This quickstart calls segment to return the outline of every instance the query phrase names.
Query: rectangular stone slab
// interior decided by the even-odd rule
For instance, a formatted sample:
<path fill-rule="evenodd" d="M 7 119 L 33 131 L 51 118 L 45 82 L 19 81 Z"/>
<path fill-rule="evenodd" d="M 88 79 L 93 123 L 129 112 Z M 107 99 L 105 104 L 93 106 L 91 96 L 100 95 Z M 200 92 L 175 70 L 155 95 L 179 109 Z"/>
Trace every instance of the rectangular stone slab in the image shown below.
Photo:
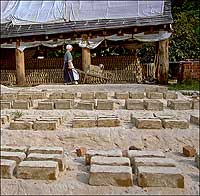
<path fill-rule="evenodd" d="M 192 107 L 192 103 L 189 102 L 191 101 L 183 100 L 168 100 L 167 103 L 167 107 L 174 110 L 190 110 Z"/>
<path fill-rule="evenodd" d="M 72 102 L 73 101 L 64 99 L 62 100 L 56 100 L 54 101 L 55 107 L 55 109 L 71 109 L 72 107 Z"/>
<path fill-rule="evenodd" d="M 90 165 L 91 157 L 95 156 L 99 156 L 112 157 L 122 157 L 122 151 L 117 149 L 118 150 L 88 150 L 86 153 L 85 157 L 85 161 L 86 165 Z"/>
<path fill-rule="evenodd" d="M 94 102 L 83 102 L 81 101 L 77 103 L 77 105 L 76 109 L 87 110 L 94 110 L 95 105 Z"/>
<path fill-rule="evenodd" d="M 81 95 L 81 99 L 86 100 L 91 100 L 95 99 L 95 95 L 94 92 L 82 92 Z"/>
<path fill-rule="evenodd" d="M 87 127 L 85 128 L 89 127 L 87 128 L 91 127 L 95 127 L 97 124 L 96 118 L 94 117 L 87 118 L 87 117 L 85 118 L 74 118 L 72 121 L 72 127 L 75 128 L 80 128 Z"/>
<path fill-rule="evenodd" d="M 24 161 L 20 163 L 17 169 L 17 178 L 26 179 L 44 180 L 56 180 L 58 176 L 59 172 L 58 163 L 54 161 Z"/>
<path fill-rule="evenodd" d="M 14 170 L 16 166 L 16 161 L 12 160 L 2 159 L 0 161 L 0 178 L 6 178 L 8 179 L 13 177 Z"/>
<path fill-rule="evenodd" d="M 140 129 L 160 129 L 162 128 L 162 124 L 161 120 L 156 118 L 148 119 L 136 118 L 135 121 L 135 126 Z"/>
<path fill-rule="evenodd" d="M 146 95 L 147 98 L 152 99 L 162 99 L 163 97 L 163 93 L 155 92 L 147 92 Z"/>
<path fill-rule="evenodd" d="M 28 147 L 26 146 L 13 146 L 3 145 L 1 146 L 0 147 L 1 152 L 2 151 L 17 152 L 22 152 L 26 153 L 28 149 Z"/>
<path fill-rule="evenodd" d="M 140 91 L 136 92 L 138 91 L 132 91 L 134 92 L 129 92 L 129 98 L 132 99 L 144 99 L 144 92 L 138 92 Z"/>
<path fill-rule="evenodd" d="M 115 98 L 118 99 L 128 99 L 129 97 L 129 92 L 115 92 Z"/>
<path fill-rule="evenodd" d="M 42 120 L 40 121 L 35 121 L 33 125 L 34 130 L 56 130 L 57 128 L 57 121 L 54 120 L 50 121 L 46 120 L 48 121 Z"/>
<path fill-rule="evenodd" d="M 42 121 L 49 122 L 56 122 L 56 125 L 57 127 L 61 124 L 59 119 L 55 117 L 56 118 L 49 118 L 47 117 L 45 118 L 41 117 L 43 118 L 39 118 L 34 122 L 39 122 L 37 121 L 42 122 L 40 121 L 44 122 Z"/>
<path fill-rule="evenodd" d="M 64 153 L 64 149 L 62 147 L 58 147 L 42 146 L 31 146 L 28 150 L 28 154 L 33 153 L 48 154 L 61 154 L 63 155 Z"/>
<path fill-rule="evenodd" d="M 100 127 L 113 127 L 120 126 L 120 119 L 117 117 L 111 117 L 107 116 L 109 117 L 98 117 L 97 122 L 97 126 Z"/>
<path fill-rule="evenodd" d="M 114 101 L 110 100 L 97 100 L 97 105 L 96 109 L 99 110 L 114 110 L 115 109 L 115 105 Z"/>
<path fill-rule="evenodd" d="M 17 120 L 16 121 L 10 122 L 10 129 L 15 130 L 29 130 L 33 129 L 33 122 L 24 121 L 22 120 L 23 121 Z"/>
<path fill-rule="evenodd" d="M 58 121 L 58 124 L 62 124 L 64 122 L 64 118 L 61 116 L 43 116 L 39 119 L 48 120 L 54 120 Z"/>
<path fill-rule="evenodd" d="M 91 165 L 89 179 L 89 184 L 95 186 L 110 186 L 108 185 L 117 186 L 122 186 L 126 187 L 134 185 L 133 184 L 132 172 L 131 167 L 125 166 L 111 166 L 95 165 Z"/>
<path fill-rule="evenodd" d="M 125 102 L 125 106 L 127 110 L 144 110 L 144 104 L 142 100 L 138 100 L 134 99 L 133 100 L 131 99 L 127 99 Z"/>
<path fill-rule="evenodd" d="M 119 166 L 130 166 L 130 159 L 126 157 L 111 157 L 97 156 L 93 156 L 91 159 L 91 165 L 93 164 L 100 165 L 104 165 Z"/>
<path fill-rule="evenodd" d="M 62 98 L 65 99 L 75 99 L 77 97 L 77 93 L 73 92 L 63 92 L 62 94 Z"/>
<path fill-rule="evenodd" d="M 54 102 L 49 102 L 45 101 L 43 102 L 39 102 L 38 105 L 38 109 L 41 110 L 53 110 L 54 108 Z"/>
<path fill-rule="evenodd" d="M 95 99 L 108 99 L 108 92 L 95 92 Z"/>
<path fill-rule="evenodd" d="M 187 120 L 183 119 L 163 119 L 162 122 L 163 127 L 166 128 L 172 128 L 170 129 L 176 128 L 185 129 L 189 128 L 189 124 Z"/>
<path fill-rule="evenodd" d="M 64 171 L 65 170 L 66 162 L 65 164 L 65 159 L 63 155 L 64 154 L 46 154 L 34 153 L 30 153 L 26 159 L 26 161 L 49 161 L 49 160 L 53 161 L 58 162 L 59 168 L 60 171 Z"/>
<path fill-rule="evenodd" d="M 163 95 L 164 99 L 177 99 L 178 98 L 178 94 L 177 93 L 172 91 L 167 91 L 169 92 L 164 92 Z"/>
<path fill-rule="evenodd" d="M 1 157 L 1 159 L 5 159 L 17 161 L 15 162 L 18 164 L 26 158 L 26 154 L 22 152 L 13 152 L 1 151 L 0 155 Z"/>
<path fill-rule="evenodd" d="M 200 125 L 200 119 L 199 115 L 190 115 L 190 123 L 197 124 L 195 125 Z"/>
<path fill-rule="evenodd" d="M 28 109 L 32 106 L 31 105 L 30 101 L 17 100 L 13 101 L 13 103 L 12 108 L 15 109 Z"/>
<path fill-rule="evenodd" d="M 163 103 L 161 101 L 157 100 L 144 100 L 144 107 L 146 110 L 150 110 L 161 111 L 163 110 Z"/>
<path fill-rule="evenodd" d="M 49 99 L 63 99 L 63 91 L 57 91 L 59 92 L 54 92 L 49 95 Z"/>
<path fill-rule="evenodd" d="M 139 166 L 137 170 L 138 176 L 137 181 L 138 179 L 138 185 L 142 187 L 163 187 L 180 188 L 184 188 L 184 177 L 179 169 L 175 167 L 155 167 Z"/>
<path fill-rule="evenodd" d="M 5 93 L 1 94 L 1 100 L 16 100 L 17 96 L 17 93 Z"/>
<path fill-rule="evenodd" d="M 1 110 L 6 109 L 11 109 L 12 107 L 12 101 L 2 101 L 1 100 L 0 105 Z"/>

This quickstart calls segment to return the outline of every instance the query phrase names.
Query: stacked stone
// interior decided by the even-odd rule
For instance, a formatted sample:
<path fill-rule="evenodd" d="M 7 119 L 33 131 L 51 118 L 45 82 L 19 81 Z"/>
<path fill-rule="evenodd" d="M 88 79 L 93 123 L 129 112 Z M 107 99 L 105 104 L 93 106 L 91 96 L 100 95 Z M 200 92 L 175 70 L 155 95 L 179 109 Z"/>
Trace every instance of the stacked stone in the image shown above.
<path fill-rule="evenodd" d="M 180 170 L 176 167 L 176 163 L 174 160 L 166 158 L 165 157 L 164 153 L 163 153 L 159 151 L 147 151 L 133 150 L 129 150 L 128 152 L 128 156 L 130 159 L 133 172 L 136 176 L 138 185 L 142 187 L 163 187 L 180 188 L 184 188 L 184 176 L 182 175 Z"/>
<path fill-rule="evenodd" d="M 167 103 L 167 107 L 174 110 L 191 110 L 192 108 L 192 103 L 190 101 L 184 100 L 180 100 L 176 99 L 178 100 L 168 100 Z"/>
<path fill-rule="evenodd" d="M 95 186 L 107 186 L 111 185 L 116 186 L 125 186 L 125 187 L 134 185 L 133 184 L 132 171 L 130 165 L 130 160 L 126 157 L 122 157 L 122 151 L 120 150 L 112 150 L 108 151 L 98 150 L 100 151 L 92 150 L 88 150 L 86 153 L 86 157 L 85 162 L 86 160 L 86 165 L 90 165 L 90 167 L 89 184 Z"/>

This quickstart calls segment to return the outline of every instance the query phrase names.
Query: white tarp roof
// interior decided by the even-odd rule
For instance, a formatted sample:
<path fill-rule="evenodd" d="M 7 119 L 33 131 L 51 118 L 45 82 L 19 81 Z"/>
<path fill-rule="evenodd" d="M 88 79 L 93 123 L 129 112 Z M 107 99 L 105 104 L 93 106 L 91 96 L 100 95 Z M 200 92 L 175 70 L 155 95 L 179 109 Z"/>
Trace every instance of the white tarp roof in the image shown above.
<path fill-rule="evenodd" d="M 11 22 L 15 25 L 22 25 L 44 23 L 58 22 L 71 21 L 80 21 L 100 19 L 107 19 L 130 18 L 138 18 L 151 17 L 163 14 L 164 6 L 164 0 L 145 0 L 147 1 L 139 0 L 116 1 L 110 0 L 106 0 L 102 1 L 92 0 L 88 1 L 82 0 L 74 0 L 70 1 L 66 0 L 60 1 L 43 1 L 45 0 L 36 1 L 28 0 L 30 1 L 18 0 L 10 0 L 6 1 L 1 1 L 1 23 Z"/>

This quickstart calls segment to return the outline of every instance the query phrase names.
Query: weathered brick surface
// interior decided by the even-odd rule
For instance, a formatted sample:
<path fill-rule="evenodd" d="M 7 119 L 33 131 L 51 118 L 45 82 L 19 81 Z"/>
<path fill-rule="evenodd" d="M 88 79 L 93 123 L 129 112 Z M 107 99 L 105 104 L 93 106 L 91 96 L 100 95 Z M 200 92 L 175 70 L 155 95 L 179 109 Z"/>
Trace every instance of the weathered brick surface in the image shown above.
<path fill-rule="evenodd" d="M 1 151 L 0 155 L 1 157 L 1 159 L 5 159 L 17 161 L 15 162 L 18 164 L 26 158 L 26 154 L 22 152 L 15 152 Z"/>
<path fill-rule="evenodd" d="M 33 122 L 16 120 L 17 121 L 10 122 L 10 129 L 15 130 L 29 130 L 33 129 Z"/>
<path fill-rule="evenodd" d="M 139 166 L 137 170 L 138 176 L 138 185 L 142 187 L 163 187 L 180 188 L 184 188 L 184 177 L 181 173 L 181 171 L 175 167 L 155 167 Z"/>
<path fill-rule="evenodd" d="M 147 98 L 152 99 L 162 99 L 163 97 L 163 93 L 155 92 L 147 92 L 146 95 Z"/>
<path fill-rule="evenodd" d="M 99 156 L 112 157 L 122 157 L 122 151 L 120 150 L 106 150 L 108 151 L 104 150 L 89 150 L 86 152 L 85 161 L 86 165 L 90 165 L 90 163 L 91 157 L 95 156 Z"/>
<path fill-rule="evenodd" d="M 115 92 L 115 98 L 118 99 L 128 99 L 129 97 L 129 92 Z"/>
<path fill-rule="evenodd" d="M 32 106 L 31 105 L 30 101 L 17 100 L 13 101 L 13 103 L 12 108 L 15 109 L 28 109 Z"/>
<path fill-rule="evenodd" d="M 167 103 L 167 107 L 171 108 L 169 109 L 178 110 L 190 110 L 192 106 L 191 105 L 190 101 L 182 100 L 168 100 Z"/>
<path fill-rule="evenodd" d="M 19 93 L 18 95 L 17 93 L 17 99 L 20 100 L 30 100 L 31 98 L 31 94 L 27 93 L 28 94 L 23 93 Z"/>
<path fill-rule="evenodd" d="M 17 152 L 22 152 L 26 153 L 28 149 L 28 147 L 26 146 L 13 146 L 3 145 L 1 146 L 0 147 L 1 152 L 2 151 Z"/>
<path fill-rule="evenodd" d="M 4 114 L 6 115 L 1 115 L 1 120 L 2 124 L 4 124 L 9 123 L 11 119 L 10 120 L 10 115 L 6 114 L 8 115 Z"/>
<path fill-rule="evenodd" d="M 135 122 L 135 126 L 140 129 L 161 129 L 162 127 L 162 123 L 160 119 L 154 118 L 149 119 L 141 118 L 136 118 Z"/>
<path fill-rule="evenodd" d="M 65 156 L 64 158 L 63 154 L 46 154 L 34 153 L 30 153 L 26 159 L 26 161 L 50 161 L 48 160 L 58 162 L 59 168 L 60 171 L 64 171 L 66 166 Z"/>
<path fill-rule="evenodd" d="M 49 95 L 49 99 L 63 99 L 63 91 L 57 91 L 59 92 L 54 92 L 50 94 Z"/>
<path fill-rule="evenodd" d="M 41 110 L 53 110 L 54 108 L 54 102 L 51 101 L 47 102 L 49 101 L 45 101 L 41 102 L 38 102 L 38 109 Z"/>
<path fill-rule="evenodd" d="M 168 87 L 160 86 L 158 87 L 156 87 L 156 92 L 163 93 L 168 91 Z"/>
<path fill-rule="evenodd" d="M 149 86 L 150 87 L 146 87 L 145 90 L 146 93 L 151 92 L 157 92 L 157 87 L 153 87 Z"/>
<path fill-rule="evenodd" d="M 126 157 L 111 157 L 97 156 L 93 156 L 91 159 L 91 166 L 92 164 L 99 165 L 104 165 L 119 166 L 130 166 L 130 159 Z"/>
<path fill-rule="evenodd" d="M 135 127 L 136 125 L 136 119 L 149 119 L 156 118 L 152 115 L 154 114 L 148 114 L 150 113 L 139 115 L 135 115 L 135 113 L 132 113 L 131 116 L 131 122 Z"/>
<path fill-rule="evenodd" d="M 62 124 L 63 122 L 63 118 L 61 117 L 56 117 L 50 116 L 46 117 L 44 116 L 40 118 L 37 118 L 37 121 L 46 121 L 50 122 L 55 121 L 57 125 L 58 126 Z"/>
<path fill-rule="evenodd" d="M 95 98 L 98 99 L 108 99 L 108 92 L 95 92 Z"/>
<path fill-rule="evenodd" d="M 16 166 L 16 161 L 12 160 L 2 159 L 0 161 L 0 178 L 5 178 L 9 179 L 7 178 L 12 178 L 13 176 L 14 170 Z"/>
<path fill-rule="evenodd" d="M 188 157 L 194 157 L 196 153 L 196 149 L 194 147 L 187 145 L 189 146 L 184 146 L 183 149 L 183 154 Z"/>
<path fill-rule="evenodd" d="M 5 93 L 1 94 L 1 100 L 16 100 L 17 96 L 17 93 Z"/>
<path fill-rule="evenodd" d="M 47 180 L 56 180 L 58 176 L 59 172 L 58 163 L 54 161 L 24 161 L 20 163 L 17 170 L 17 178 L 26 179 Z"/>
<path fill-rule="evenodd" d="M 34 100 L 35 99 L 46 99 L 47 97 L 47 96 L 46 92 L 36 92 L 31 94 L 31 98 Z"/>
<path fill-rule="evenodd" d="M 28 154 L 33 153 L 48 154 L 61 154 L 63 155 L 64 153 L 64 149 L 62 147 L 58 147 L 42 146 L 31 146 L 28 150 Z"/>
<path fill-rule="evenodd" d="M 163 94 L 163 98 L 166 99 L 177 99 L 178 98 L 178 94 L 176 92 L 172 91 L 167 91 L 169 92 L 164 92 Z"/>
<path fill-rule="evenodd" d="M 200 100 L 196 99 L 197 100 L 193 99 L 192 102 L 192 109 L 194 109 L 199 110 L 200 108 Z"/>
<path fill-rule="evenodd" d="M 97 100 L 97 105 L 96 109 L 99 110 L 114 110 L 115 109 L 115 105 L 114 101 L 110 100 Z"/>
<path fill-rule="evenodd" d="M 77 93 L 73 92 L 75 93 L 71 92 L 63 92 L 62 94 L 62 98 L 65 99 L 75 99 L 77 97 Z"/>
<path fill-rule="evenodd" d="M 71 109 L 73 106 L 73 102 L 70 100 L 66 100 L 62 99 L 64 100 L 56 100 L 54 101 L 55 107 L 55 109 Z"/>
<path fill-rule="evenodd" d="M 58 126 L 57 121 L 51 120 L 52 121 L 46 120 L 47 121 L 43 120 L 38 120 L 34 122 L 33 126 L 34 130 L 56 130 Z"/>
<path fill-rule="evenodd" d="M 81 99 L 86 100 L 91 100 L 95 99 L 95 93 L 93 92 L 82 92 L 81 95 Z"/>
<path fill-rule="evenodd" d="M 159 111 L 163 110 L 163 103 L 161 101 L 157 100 L 144 100 L 144 107 L 146 110 L 150 110 Z"/>
<path fill-rule="evenodd" d="M 77 103 L 77 108 L 76 106 L 77 109 L 86 110 L 94 110 L 95 106 L 94 102 L 89 102 L 81 101 Z"/>
<path fill-rule="evenodd" d="M 100 127 L 113 127 L 120 126 L 120 119 L 116 116 L 98 116 L 97 121 L 97 126 Z"/>
<path fill-rule="evenodd" d="M 136 91 L 132 91 L 134 92 L 129 92 L 129 98 L 132 99 L 144 99 L 144 92 Z"/>
<path fill-rule="evenodd" d="M 185 129 L 189 128 L 189 124 L 187 120 L 183 119 L 163 119 L 162 122 L 163 127 L 166 128 L 172 128 L 170 129 L 176 128 Z"/>
<path fill-rule="evenodd" d="M 144 110 L 144 104 L 142 100 L 137 100 L 133 99 L 132 101 L 132 99 L 128 99 L 125 101 L 125 105 L 126 109 L 131 110 Z"/>
<path fill-rule="evenodd" d="M 90 169 L 89 183 L 90 185 L 99 186 L 113 185 L 114 186 L 123 186 L 127 187 L 128 186 L 132 186 L 133 184 L 132 172 L 131 167 L 125 166 L 111 166 L 105 165 L 107 166 L 99 165 L 92 165 Z"/>
<path fill-rule="evenodd" d="M 198 168 L 200 168 L 200 157 L 199 153 L 196 153 L 195 158 L 195 162 Z"/>
<path fill-rule="evenodd" d="M 0 108 L 1 110 L 6 109 L 11 109 L 12 107 L 12 101 L 5 101 L 1 100 L 0 103 Z"/>
<path fill-rule="evenodd" d="M 190 115 L 190 122 L 197 125 L 200 125 L 200 119 L 199 115 Z"/>
<path fill-rule="evenodd" d="M 73 119 L 72 122 L 72 127 L 75 128 L 91 127 L 95 127 L 97 123 L 96 120 L 96 118 L 94 117 L 77 117 Z"/>

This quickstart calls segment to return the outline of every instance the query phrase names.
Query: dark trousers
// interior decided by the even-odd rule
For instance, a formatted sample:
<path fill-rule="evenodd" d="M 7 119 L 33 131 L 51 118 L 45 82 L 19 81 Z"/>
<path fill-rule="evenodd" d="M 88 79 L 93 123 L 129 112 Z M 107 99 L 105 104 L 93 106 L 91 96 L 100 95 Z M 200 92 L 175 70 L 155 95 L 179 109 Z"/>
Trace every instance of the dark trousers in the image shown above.
<path fill-rule="evenodd" d="M 65 68 L 64 71 L 64 83 L 69 83 L 74 81 L 74 79 L 72 69 L 69 69 Z"/>

